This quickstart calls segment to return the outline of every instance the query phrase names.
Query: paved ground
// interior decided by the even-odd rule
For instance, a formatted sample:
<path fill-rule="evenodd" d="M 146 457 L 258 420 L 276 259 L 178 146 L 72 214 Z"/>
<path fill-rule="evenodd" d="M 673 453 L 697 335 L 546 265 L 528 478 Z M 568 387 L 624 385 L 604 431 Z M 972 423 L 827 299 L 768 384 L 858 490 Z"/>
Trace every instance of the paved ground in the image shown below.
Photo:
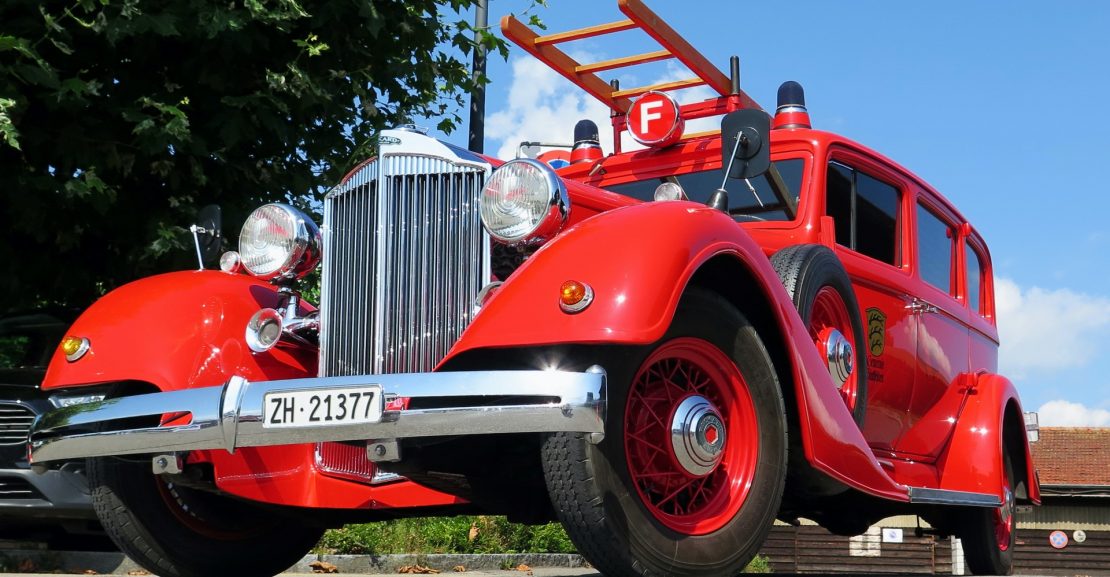
<path fill-rule="evenodd" d="M 398 555 L 373 556 L 335 555 L 317 556 L 309 555 L 280 577 L 307 577 L 320 574 L 311 572 L 323 562 L 325 568 L 335 568 L 339 575 L 359 575 L 365 577 L 397 577 L 401 568 L 417 564 L 438 570 L 440 575 L 454 575 L 480 577 L 603 577 L 592 568 L 584 566 L 582 558 L 576 555 L 436 555 L 420 556 Z M 19 573 L 0 573 L 0 577 L 31 577 L 62 574 L 109 575 L 150 575 L 119 553 L 91 552 L 68 552 L 0 550 L 0 567 Z M 497 567 L 519 566 L 519 570 L 501 570 Z M 466 571 L 457 572 L 456 567 Z"/>

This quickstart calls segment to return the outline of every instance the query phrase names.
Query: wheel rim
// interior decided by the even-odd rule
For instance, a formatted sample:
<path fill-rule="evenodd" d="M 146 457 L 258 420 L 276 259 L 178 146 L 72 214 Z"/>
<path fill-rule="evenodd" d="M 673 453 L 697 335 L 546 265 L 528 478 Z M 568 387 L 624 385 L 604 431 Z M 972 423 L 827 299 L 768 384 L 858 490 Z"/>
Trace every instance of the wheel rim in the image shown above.
<path fill-rule="evenodd" d="M 733 361 L 711 343 L 698 338 L 678 338 L 663 344 L 646 359 L 635 376 L 629 390 L 624 419 L 624 442 L 630 476 L 642 503 L 653 517 L 668 528 L 689 535 L 707 534 L 722 528 L 739 512 L 750 490 L 758 460 L 759 440 L 755 409 L 746 382 Z"/>
<path fill-rule="evenodd" d="M 1008 486 L 1004 488 L 1004 496 L 1002 506 L 995 510 L 993 514 L 996 540 L 1000 551 L 1007 551 L 1010 546 L 1013 533 L 1013 527 L 1015 508 L 1015 502 L 1013 493 Z"/>
<path fill-rule="evenodd" d="M 834 381 L 849 411 L 854 413 L 860 401 L 858 397 L 858 373 L 866 367 L 859 367 L 855 361 L 855 352 L 858 348 L 848 309 L 839 293 L 831 286 L 824 286 L 817 293 L 811 311 L 809 325 L 809 332 L 817 347 L 828 360 L 828 365 Z"/>
<path fill-rule="evenodd" d="M 221 541 L 235 541 L 258 534 L 258 530 L 241 530 L 233 528 L 224 528 L 218 527 L 201 517 L 199 513 L 190 506 L 185 497 L 174 483 L 156 477 L 154 481 L 157 487 L 158 492 L 171 515 L 185 527 L 197 534 L 210 539 Z"/>

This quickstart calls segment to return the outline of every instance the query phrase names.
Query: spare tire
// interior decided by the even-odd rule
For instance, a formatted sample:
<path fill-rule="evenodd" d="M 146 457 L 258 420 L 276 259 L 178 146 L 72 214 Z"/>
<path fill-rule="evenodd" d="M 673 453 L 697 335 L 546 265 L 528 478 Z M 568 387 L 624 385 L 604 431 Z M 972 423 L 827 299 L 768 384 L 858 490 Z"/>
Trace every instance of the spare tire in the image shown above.
<path fill-rule="evenodd" d="M 862 430 L 867 404 L 867 360 L 863 327 L 859 313 L 859 306 L 848 274 L 832 250 L 822 245 L 805 244 L 785 248 L 772 255 L 771 263 L 791 298 L 816 347 L 829 367 L 831 376 L 855 422 Z"/>

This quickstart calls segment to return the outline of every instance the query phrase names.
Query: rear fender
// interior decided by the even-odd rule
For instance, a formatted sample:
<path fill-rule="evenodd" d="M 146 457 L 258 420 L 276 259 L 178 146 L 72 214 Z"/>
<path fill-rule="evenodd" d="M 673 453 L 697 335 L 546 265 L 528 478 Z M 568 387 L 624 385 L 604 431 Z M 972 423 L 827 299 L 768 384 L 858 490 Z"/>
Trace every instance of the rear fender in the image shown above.
<path fill-rule="evenodd" d="M 1002 498 L 1002 487 L 1004 471 L 1002 457 L 1004 446 L 1008 444 L 1015 462 L 1018 487 L 1016 496 L 1020 500 L 1040 504 L 1039 484 L 1025 429 L 1021 404 L 1015 387 L 1008 379 L 996 374 L 979 374 L 969 394 L 965 406 L 958 419 L 949 444 L 937 462 L 941 489 L 993 494 Z"/>
<path fill-rule="evenodd" d="M 779 339 L 794 384 L 804 452 L 815 468 L 844 483 L 871 494 L 900 501 L 908 501 L 907 488 L 893 481 L 881 468 L 840 397 L 791 300 L 759 245 L 725 213 L 697 204 L 685 202 L 655 202 L 613 210 L 585 220 L 536 252 L 491 296 L 444 362 L 474 350 L 564 344 L 649 344 L 661 338 L 669 326 L 680 299 L 694 275 L 710 260 L 716 267 L 723 261 L 738 274 L 728 278 L 754 284 L 758 302 L 736 302 L 741 311 L 759 306 L 774 318 L 765 339 Z M 563 313 L 559 305 L 560 287 L 567 279 L 587 283 L 594 291 L 594 301 L 578 314 Z M 709 286 L 726 294 L 733 292 L 724 286 Z"/>
<path fill-rule="evenodd" d="M 142 279 L 123 286 L 102 297 L 80 316 L 67 333 L 89 339 L 91 349 L 77 361 L 68 363 L 60 349 L 54 353 L 43 384 L 44 390 L 112 382 L 137 381 L 148 383 L 163 391 L 220 385 L 236 374 L 250 380 L 267 380 L 316 376 L 317 351 L 281 346 L 262 353 L 253 353 L 244 341 L 245 328 L 251 316 L 260 309 L 278 307 L 280 298 L 274 287 L 253 277 L 216 271 L 189 271 L 170 273 Z M 313 310 L 307 305 L 302 305 L 301 315 Z"/>

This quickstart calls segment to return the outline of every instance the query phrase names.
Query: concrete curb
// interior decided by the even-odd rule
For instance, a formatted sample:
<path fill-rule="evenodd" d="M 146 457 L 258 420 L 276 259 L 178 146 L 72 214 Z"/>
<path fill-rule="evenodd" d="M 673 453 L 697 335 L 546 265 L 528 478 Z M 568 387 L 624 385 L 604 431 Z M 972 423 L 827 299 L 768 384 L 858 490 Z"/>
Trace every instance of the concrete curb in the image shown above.
<path fill-rule="evenodd" d="M 455 566 L 463 566 L 467 571 L 515 568 L 521 564 L 539 568 L 589 568 L 582 556 L 569 554 L 492 554 L 470 555 L 432 554 L 428 555 L 306 555 L 285 573 L 312 573 L 311 562 L 320 561 L 336 566 L 340 574 L 372 574 L 379 573 L 396 574 L 402 566 L 422 565 L 450 574 Z M 56 571 L 79 574 L 91 570 L 102 575 L 127 575 L 133 572 L 142 572 L 142 568 L 120 553 L 104 552 L 74 552 L 31 550 L 0 550 L 0 571 L 40 572 L 45 573 Z"/>

